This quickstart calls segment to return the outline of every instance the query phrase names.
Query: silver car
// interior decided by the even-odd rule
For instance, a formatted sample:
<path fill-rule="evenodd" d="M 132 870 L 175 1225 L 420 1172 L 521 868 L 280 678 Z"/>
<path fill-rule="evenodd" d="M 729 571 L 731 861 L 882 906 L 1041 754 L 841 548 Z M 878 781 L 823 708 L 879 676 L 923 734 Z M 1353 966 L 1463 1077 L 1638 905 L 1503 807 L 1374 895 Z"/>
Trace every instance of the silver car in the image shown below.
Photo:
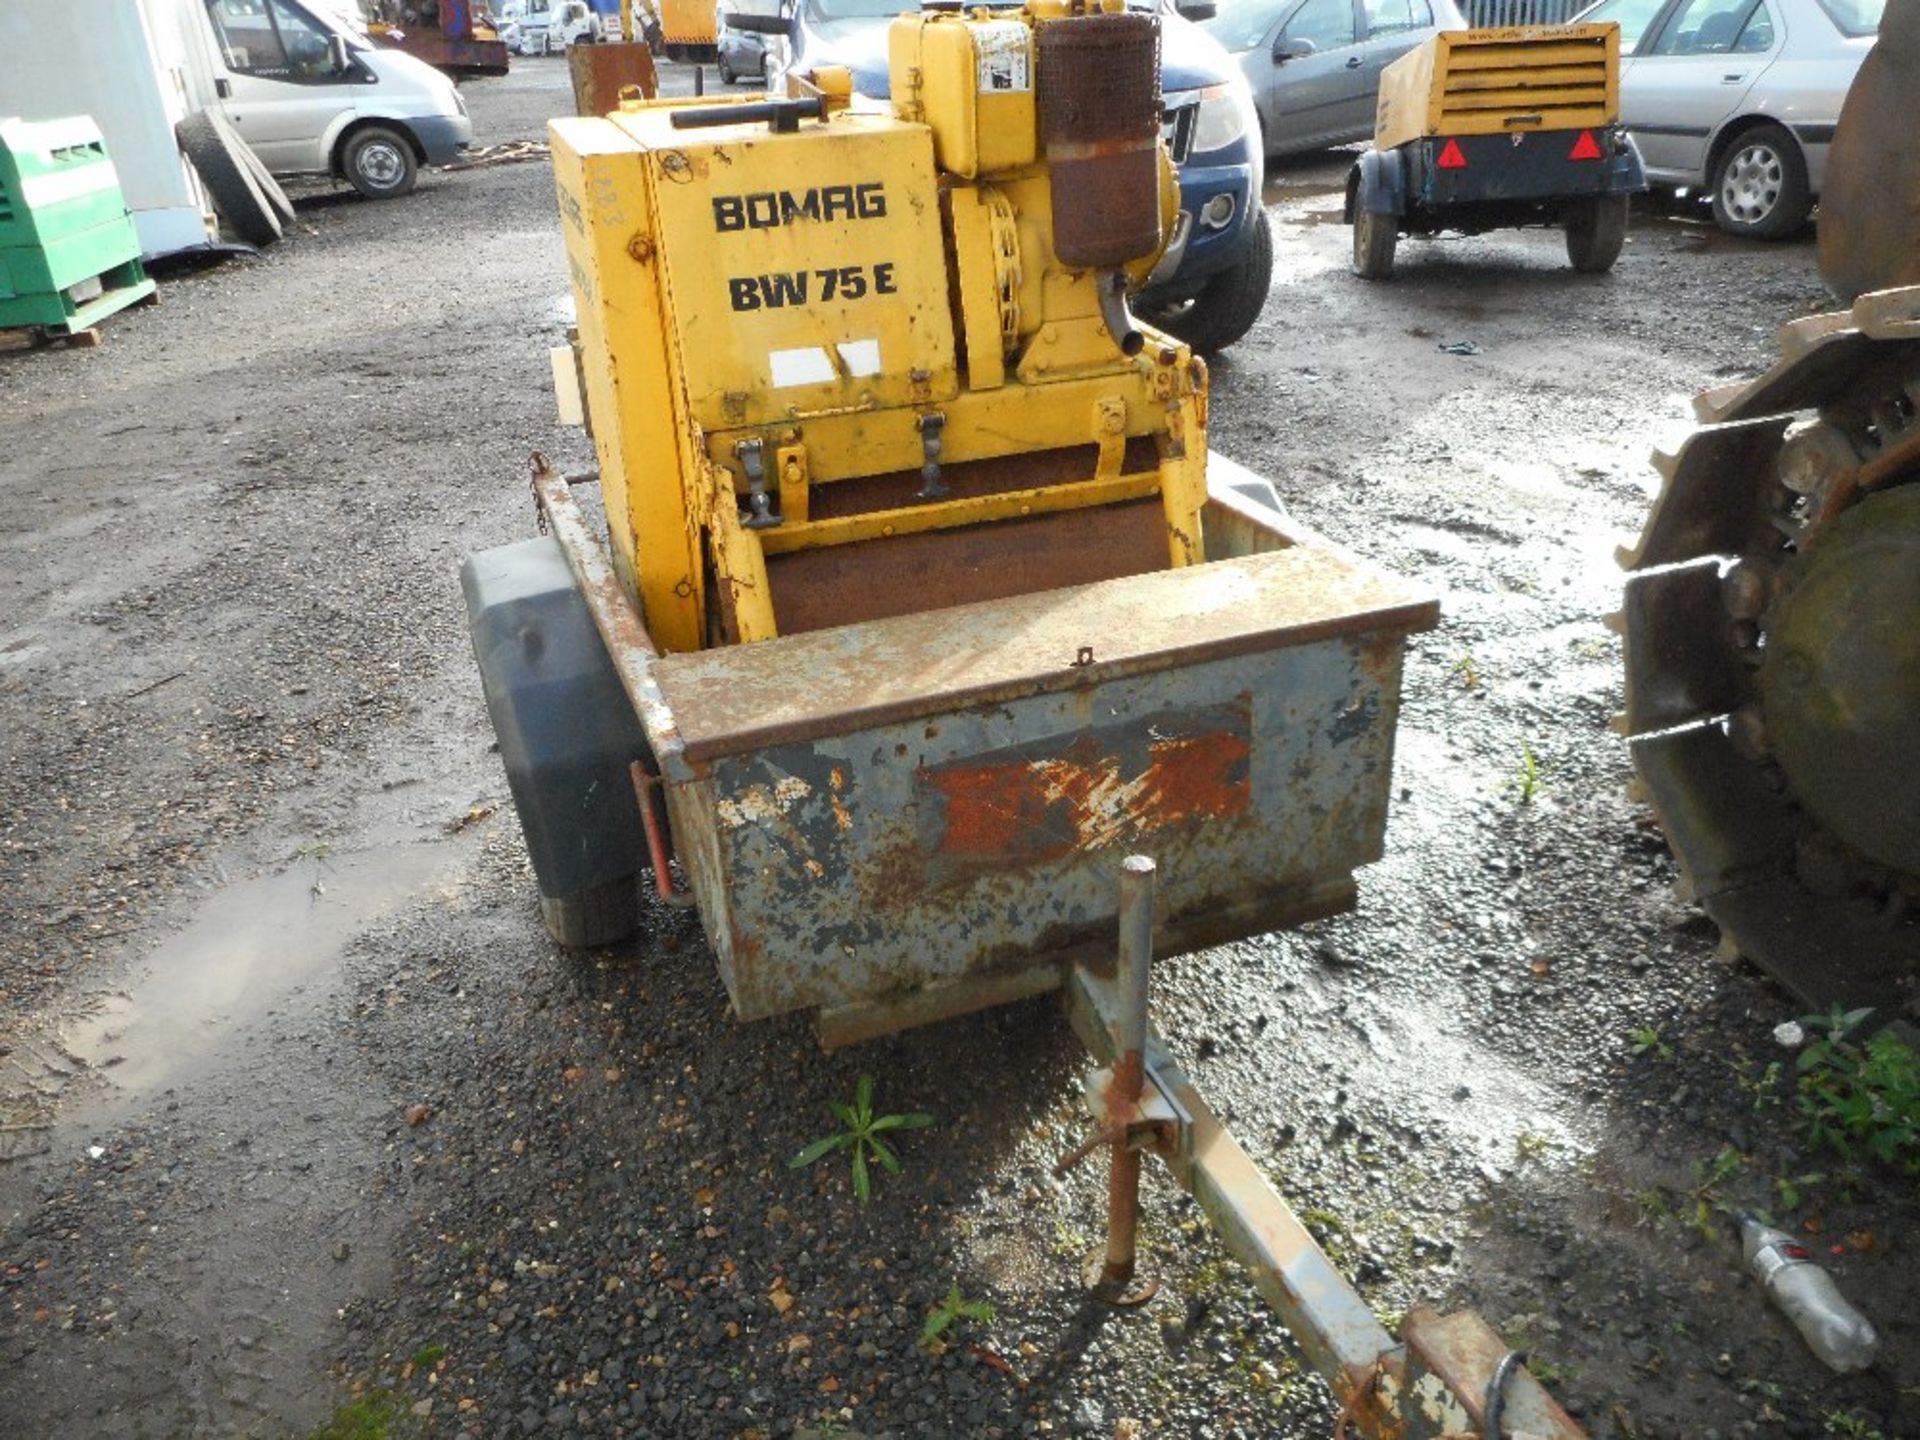
<path fill-rule="evenodd" d="M 1373 135 L 1379 76 L 1385 66 L 1439 30 L 1467 27 L 1454 0 L 1221 0 L 1215 15 L 1202 24 L 1228 51 L 1251 83 L 1268 155 L 1286 154 L 1368 139 Z"/>
<path fill-rule="evenodd" d="M 1827 153 L 1845 95 L 1877 32 L 1884 0 L 1604 0 L 1575 17 L 1575 23 L 1613 21 L 1621 25 L 1621 108 L 1623 121 L 1638 144 L 1650 183 L 1709 193 L 1716 224 L 1734 235 L 1771 239 L 1790 235 L 1804 223 L 1819 192 Z"/>

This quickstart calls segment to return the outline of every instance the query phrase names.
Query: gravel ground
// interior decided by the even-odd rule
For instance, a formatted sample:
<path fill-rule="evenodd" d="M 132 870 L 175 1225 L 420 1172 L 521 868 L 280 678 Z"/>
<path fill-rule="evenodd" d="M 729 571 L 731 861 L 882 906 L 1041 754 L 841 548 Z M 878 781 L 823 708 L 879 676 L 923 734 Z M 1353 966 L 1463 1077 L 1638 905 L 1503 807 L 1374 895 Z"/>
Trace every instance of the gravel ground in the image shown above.
<path fill-rule="evenodd" d="M 1124 1415 L 1165 1436 L 1325 1436 L 1328 1396 L 1190 1205 L 1153 1177 L 1146 1249 L 1162 1293 L 1140 1313 L 1109 1314 L 1083 1298 L 1076 1274 L 1102 1223 L 1099 1165 L 1054 1184 L 1050 1164 L 1078 1136 L 1081 1055 L 1052 1005 L 1036 1002 L 823 1056 L 802 1021 L 735 1024 L 695 921 L 661 910 L 642 942 L 578 960 L 546 945 L 468 656 L 454 573 L 462 553 L 531 533 L 522 462 L 533 447 L 583 468 L 583 441 L 553 428 L 544 357 L 569 315 L 547 166 L 535 162 L 428 177 L 416 198 L 382 207 L 310 192 L 290 241 L 262 258 L 171 280 L 162 306 L 115 319 L 100 350 L 1 358 L 0 546 L 0 977 L 6 1124 L 0 1171 L 0 1436 L 83 1437 L 310 1433 L 475 1436 L 1109 1435 Z M 1278 167 L 1275 289 L 1255 334 L 1214 366 L 1213 444 L 1271 477 L 1299 519 L 1444 593 L 1445 622 L 1411 649 L 1388 859 L 1365 874 L 1355 914 L 1161 966 L 1155 1012 L 1171 1046 L 1366 1297 L 1390 1319 L 1416 1300 L 1475 1307 L 1519 1344 L 1597 1437 L 1920 1436 L 1912 1184 L 1801 1152 L 1764 1073 L 1793 1002 L 1748 968 L 1716 958 L 1712 930 L 1672 896 L 1672 867 L 1605 722 L 1620 701 L 1612 544 L 1636 530 L 1654 486 L 1646 452 L 1683 432 L 1687 395 L 1767 364 L 1774 326 L 1821 303 L 1810 245 L 1740 246 L 1689 220 L 1644 216 L 1612 277 L 1572 278 L 1549 234 L 1406 245 L 1397 281 L 1369 288 L 1345 274 L 1339 154 Z M 1875 1372 L 1830 1378 L 1743 1278 L 1722 1210 L 1768 1204 L 1804 1227 L 1887 1340 Z M 787 1168 L 866 1073 L 883 1109 L 933 1112 L 864 1209 L 837 1161 Z M 468 89 L 483 142 L 533 136 L 564 85 L 555 61 Z M 920 1330 L 949 1287 L 994 1307 L 923 1348 Z M 1776 1182 L 1827 1172 L 1787 1208 Z"/>

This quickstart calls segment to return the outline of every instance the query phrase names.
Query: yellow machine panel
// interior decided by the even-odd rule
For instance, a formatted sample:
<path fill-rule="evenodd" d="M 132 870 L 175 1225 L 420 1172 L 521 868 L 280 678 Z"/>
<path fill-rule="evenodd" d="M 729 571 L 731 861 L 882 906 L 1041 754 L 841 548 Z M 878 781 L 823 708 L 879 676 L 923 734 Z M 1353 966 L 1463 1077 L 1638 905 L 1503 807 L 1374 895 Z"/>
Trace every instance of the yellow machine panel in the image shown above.
<path fill-rule="evenodd" d="M 1607 127 L 1618 117 L 1619 26 L 1609 23 L 1563 27 L 1526 27 L 1440 32 L 1387 66 L 1382 74 L 1377 101 L 1375 147 L 1385 150 L 1422 137 Z"/>
<path fill-rule="evenodd" d="M 576 356 L 619 568 L 657 645 L 671 652 L 731 644 L 1196 563 L 1204 559 L 1206 367 L 1178 342 L 1135 324 L 1124 292 L 1158 257 L 1170 217 L 1171 167 L 1158 145 L 1158 21 L 1106 0 L 1074 9 L 1050 0 L 1028 10 L 904 17 L 892 28 L 893 114 L 856 112 L 830 74 L 802 95 L 730 101 L 627 101 L 611 116 L 553 121 L 552 148 L 577 314 Z M 1047 73 L 1063 103 L 1044 113 L 1035 93 Z"/>
<path fill-rule="evenodd" d="M 675 45 L 714 45 L 717 40 L 717 11 L 713 0 L 658 0 L 663 39 Z"/>
<path fill-rule="evenodd" d="M 671 129 L 669 109 L 655 108 L 618 115 L 611 120 L 643 154 L 654 210 L 656 247 L 673 258 L 667 297 L 671 327 L 690 340 L 683 359 L 695 420 L 709 430 L 777 422 L 812 413 L 863 406 L 902 406 L 950 397 L 957 383 L 931 144 L 926 129 L 875 115 L 846 115 L 833 125 L 806 127 L 790 135 L 770 134 L 765 125 L 740 125 L 688 132 Z"/>

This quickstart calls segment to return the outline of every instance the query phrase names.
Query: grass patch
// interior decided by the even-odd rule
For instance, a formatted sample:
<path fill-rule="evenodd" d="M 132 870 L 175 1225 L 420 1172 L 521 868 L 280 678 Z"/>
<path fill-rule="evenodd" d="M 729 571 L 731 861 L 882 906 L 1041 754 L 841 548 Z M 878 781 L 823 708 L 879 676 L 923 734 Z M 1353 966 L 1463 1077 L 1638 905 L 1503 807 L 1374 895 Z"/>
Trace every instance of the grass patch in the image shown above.
<path fill-rule="evenodd" d="M 1519 764 L 1507 780 L 1506 791 L 1519 805 L 1530 805 L 1544 787 L 1544 766 L 1529 743 L 1523 739 Z"/>
<path fill-rule="evenodd" d="M 327 1422 L 311 1434 L 308 1440 L 393 1440 L 402 1414 L 400 1403 L 391 1393 L 383 1389 L 376 1389 L 339 1408 Z"/>
<path fill-rule="evenodd" d="M 1920 1053 L 1890 1029 L 1883 1029 L 1862 1040 L 1855 1038 L 1870 1010 L 1841 1011 L 1838 1007 L 1827 1015 L 1807 1017 L 1802 1023 L 1815 1038 L 1801 1051 L 1796 1063 L 1795 1096 L 1798 1122 L 1810 1142 L 1849 1159 L 1870 1158 L 1914 1176 L 1920 1175 Z"/>
<path fill-rule="evenodd" d="M 995 1309 L 990 1303 L 983 1301 L 969 1301 L 963 1297 L 956 1282 L 951 1285 L 948 1294 L 931 1311 L 925 1323 L 918 1343 L 924 1348 L 934 1346 L 959 1320 L 968 1320 L 980 1324 L 991 1324 L 996 1317 Z"/>

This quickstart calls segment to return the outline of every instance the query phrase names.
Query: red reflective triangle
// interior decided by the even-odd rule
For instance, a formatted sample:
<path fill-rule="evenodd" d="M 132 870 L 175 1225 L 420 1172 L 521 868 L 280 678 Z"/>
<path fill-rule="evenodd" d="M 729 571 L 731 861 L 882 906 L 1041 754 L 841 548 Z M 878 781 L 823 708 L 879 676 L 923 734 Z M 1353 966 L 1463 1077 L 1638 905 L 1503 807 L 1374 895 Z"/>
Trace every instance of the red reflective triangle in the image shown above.
<path fill-rule="evenodd" d="M 1468 162 L 1456 140 L 1449 138 L 1436 160 L 1437 168 L 1448 169 L 1467 168 Z"/>
<path fill-rule="evenodd" d="M 1582 130 L 1575 142 L 1569 155 L 1569 160 L 1598 160 L 1604 158 L 1591 130 Z"/>

